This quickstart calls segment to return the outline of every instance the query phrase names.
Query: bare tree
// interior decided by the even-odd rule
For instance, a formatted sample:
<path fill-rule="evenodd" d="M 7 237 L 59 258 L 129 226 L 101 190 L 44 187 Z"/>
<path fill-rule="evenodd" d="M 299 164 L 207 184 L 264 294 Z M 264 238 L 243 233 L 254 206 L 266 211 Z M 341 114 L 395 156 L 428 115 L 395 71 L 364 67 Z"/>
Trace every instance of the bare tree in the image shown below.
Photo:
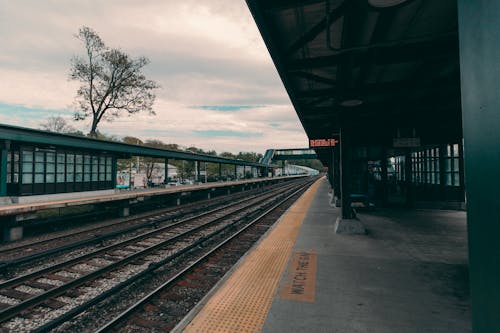
<path fill-rule="evenodd" d="M 89 135 L 95 137 L 97 126 L 101 120 L 110 121 L 125 114 L 130 115 L 144 110 L 151 114 L 155 114 L 152 108 L 155 98 L 154 89 L 159 88 L 158 84 L 151 80 L 147 80 L 141 69 L 150 62 L 145 56 L 133 59 L 119 49 L 112 49 L 107 47 L 95 31 L 87 27 L 81 27 L 76 37 L 84 43 L 86 53 L 86 57 L 73 56 L 70 78 L 82 83 L 77 92 L 77 110 L 75 114 L 75 120 L 83 120 L 91 117 L 92 121 Z"/>
<path fill-rule="evenodd" d="M 59 116 L 52 116 L 48 118 L 45 121 L 40 124 L 40 128 L 47 131 L 59 133 L 72 133 L 79 134 L 75 128 L 67 123 L 67 122 L 63 117 Z"/>

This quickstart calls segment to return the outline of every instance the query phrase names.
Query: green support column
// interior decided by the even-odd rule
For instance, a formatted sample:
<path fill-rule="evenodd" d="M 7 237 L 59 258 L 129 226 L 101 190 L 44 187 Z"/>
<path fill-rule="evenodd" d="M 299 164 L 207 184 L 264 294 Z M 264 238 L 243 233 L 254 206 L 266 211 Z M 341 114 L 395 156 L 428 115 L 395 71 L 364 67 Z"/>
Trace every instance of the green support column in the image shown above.
<path fill-rule="evenodd" d="M 354 216 L 354 212 L 351 207 L 351 202 L 350 198 L 351 190 L 351 181 L 352 183 L 351 173 L 352 148 L 348 139 L 348 132 L 344 130 L 342 133 L 340 149 L 340 162 L 341 166 L 340 171 L 341 195 L 342 209 L 342 219 L 352 219 Z"/>
<path fill-rule="evenodd" d="M 467 0 L 458 0 L 459 54 L 460 58 L 462 114 L 463 119 L 465 178 L 467 197 L 467 213 L 470 281 L 471 292 L 472 326 L 474 332 L 500 332 L 500 240 L 500 203 L 499 199 L 500 179 L 500 157 L 498 145 L 500 141 L 500 96 L 499 92 L 500 62 L 500 45 L 499 41 L 500 21 L 500 1 L 482 0 L 473 1 Z"/>
<path fill-rule="evenodd" d="M 165 169 L 164 184 L 168 184 L 169 182 L 168 165 L 169 161 L 167 157 L 164 162 L 165 164 Z"/>
<path fill-rule="evenodd" d="M 116 157 L 112 157 L 112 176 L 113 188 L 116 188 L 117 183 L 117 159 Z"/>
<path fill-rule="evenodd" d="M 6 196 L 7 194 L 7 157 L 9 146 L 9 142 L 7 141 L 3 141 L 5 142 L 0 143 L 0 150 L 1 148 L 0 155 L 0 196 Z"/>
<path fill-rule="evenodd" d="M 365 234 L 365 229 L 363 225 L 356 217 L 351 205 L 350 197 L 352 184 L 352 176 L 351 172 L 352 166 L 352 159 L 353 149 L 352 142 L 350 137 L 351 133 L 343 128 L 341 131 L 340 150 L 340 164 L 341 168 L 340 173 L 340 181 L 342 201 L 341 208 L 341 216 L 338 217 L 335 224 L 335 232 L 339 234 Z"/>
<path fill-rule="evenodd" d="M 234 168 L 234 177 L 236 181 L 237 178 L 237 166 L 235 163 Z"/>
<path fill-rule="evenodd" d="M 381 195 L 382 195 L 381 201 L 383 205 L 387 205 L 388 201 L 388 174 L 387 155 L 387 151 L 384 147 L 382 150 L 381 159 L 381 180 L 382 184 L 381 185 L 382 191 Z"/>
<path fill-rule="evenodd" d="M 200 175 L 200 161 L 196 161 L 196 182 L 199 182 L 201 178 Z"/>
<path fill-rule="evenodd" d="M 342 196 L 340 184 L 341 183 L 340 178 L 340 150 L 339 146 L 336 146 L 333 152 L 333 175 L 334 193 L 336 200 L 336 205 L 338 208 L 341 204 L 341 200 Z"/>
<path fill-rule="evenodd" d="M 405 162 L 404 166 L 405 178 L 406 202 L 406 206 L 409 208 L 413 207 L 413 192 L 412 171 L 412 166 L 411 151 L 409 148 L 405 153 Z"/>

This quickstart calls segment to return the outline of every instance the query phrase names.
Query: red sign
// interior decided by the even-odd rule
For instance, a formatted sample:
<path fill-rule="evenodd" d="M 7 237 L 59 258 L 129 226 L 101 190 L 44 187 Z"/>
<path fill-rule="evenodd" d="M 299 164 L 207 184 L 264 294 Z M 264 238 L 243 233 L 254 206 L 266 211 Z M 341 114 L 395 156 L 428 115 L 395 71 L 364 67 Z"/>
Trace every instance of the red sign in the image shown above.
<path fill-rule="evenodd" d="M 310 139 L 309 142 L 309 146 L 310 148 L 325 147 L 332 147 L 336 146 L 339 142 L 338 139 L 332 138 L 328 139 Z"/>

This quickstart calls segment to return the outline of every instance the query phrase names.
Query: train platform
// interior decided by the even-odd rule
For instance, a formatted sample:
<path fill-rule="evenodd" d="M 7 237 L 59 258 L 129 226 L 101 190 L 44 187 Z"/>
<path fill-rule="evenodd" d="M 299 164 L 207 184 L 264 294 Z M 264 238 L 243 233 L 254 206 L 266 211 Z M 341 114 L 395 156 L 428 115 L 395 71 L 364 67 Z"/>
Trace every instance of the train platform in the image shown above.
<path fill-rule="evenodd" d="M 378 210 L 358 215 L 368 231 L 366 235 L 340 235 L 334 233 L 334 224 L 340 210 L 330 205 L 327 182 L 323 177 L 311 187 L 282 217 L 279 221 L 176 328 L 174 332 L 350 332 L 471 332 L 469 295 L 466 221 L 465 212 L 432 210 Z"/>
<path fill-rule="evenodd" d="M 91 204 L 97 204 L 115 201 L 128 200 L 133 200 L 161 195 L 197 191 L 204 191 L 212 189 L 226 188 L 272 182 L 278 181 L 290 178 L 301 177 L 299 176 L 283 176 L 285 177 L 260 178 L 223 182 L 204 183 L 196 185 L 166 187 L 162 187 L 145 189 L 138 189 L 114 192 L 114 190 L 104 191 L 72 192 L 73 193 L 40 195 L 21 197 L 25 201 L 0 205 L 0 216 L 5 216 L 32 212 L 47 209 L 77 206 Z"/>

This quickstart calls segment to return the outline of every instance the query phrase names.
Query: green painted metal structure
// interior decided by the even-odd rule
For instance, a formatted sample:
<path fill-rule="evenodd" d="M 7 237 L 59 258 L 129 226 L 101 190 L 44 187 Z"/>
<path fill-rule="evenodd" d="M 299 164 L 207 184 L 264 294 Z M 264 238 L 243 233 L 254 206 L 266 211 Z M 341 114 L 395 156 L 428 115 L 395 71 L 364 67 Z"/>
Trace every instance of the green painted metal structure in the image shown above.
<path fill-rule="evenodd" d="M 470 278 L 472 305 L 473 332 L 500 332 L 500 244 L 499 240 L 500 230 L 500 202 L 499 198 L 500 180 L 500 80 L 500 2 L 487 0 L 472 1 L 466 0 L 458 0 L 462 100 L 462 110 L 464 137 L 465 167 L 465 180 L 467 188 L 467 210 Z"/>
<path fill-rule="evenodd" d="M 13 141 L 27 143 L 34 143 L 38 145 L 50 146 L 67 147 L 106 152 L 112 153 L 122 158 L 127 158 L 131 156 L 140 156 L 164 158 L 180 160 L 209 162 L 244 166 L 267 167 L 263 164 L 219 157 L 208 155 L 177 151 L 144 146 L 134 145 L 124 143 L 94 139 L 64 134 L 55 133 L 32 129 L 0 124 L 0 140 L 7 141 Z"/>
<path fill-rule="evenodd" d="M 150 157 L 164 159 L 166 164 L 169 159 L 192 161 L 197 162 L 197 174 L 200 175 L 199 163 L 204 162 L 261 168 L 262 175 L 269 166 L 264 164 L 231 159 L 208 155 L 149 147 L 48 132 L 32 129 L 6 125 L 0 125 L 0 196 L 35 195 L 110 189 L 116 187 L 117 159 L 138 156 Z"/>
<path fill-rule="evenodd" d="M 305 148 L 292 148 L 288 149 L 269 149 L 265 152 L 264 156 L 261 161 L 261 163 L 268 164 L 272 164 L 273 161 L 297 160 L 308 159 L 317 159 L 318 157 L 316 153 L 313 149 Z"/>

